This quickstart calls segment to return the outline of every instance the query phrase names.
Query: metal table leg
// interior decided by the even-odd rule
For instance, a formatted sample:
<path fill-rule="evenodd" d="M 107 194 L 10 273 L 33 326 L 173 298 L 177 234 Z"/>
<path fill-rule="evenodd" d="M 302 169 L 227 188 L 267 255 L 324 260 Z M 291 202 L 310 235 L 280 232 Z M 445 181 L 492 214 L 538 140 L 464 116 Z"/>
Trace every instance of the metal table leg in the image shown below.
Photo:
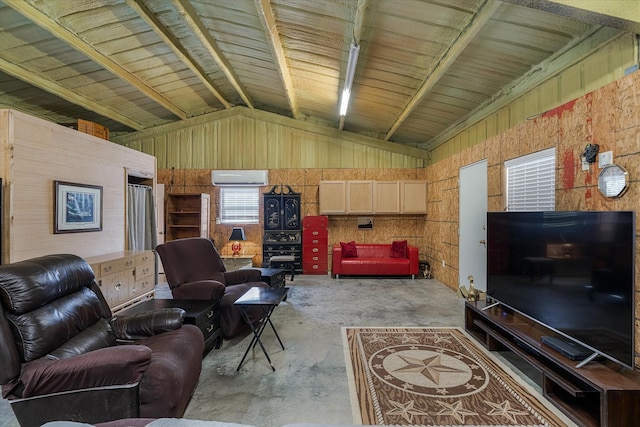
<path fill-rule="evenodd" d="M 253 335 L 252 339 L 245 352 L 236 370 L 239 371 L 247 356 L 249 351 L 257 344 L 259 344 L 273 371 L 275 371 L 275 368 L 260 338 L 267 324 L 270 324 L 283 350 L 284 350 L 284 346 L 275 328 L 270 319 L 271 315 L 275 309 L 276 305 L 270 305 L 266 306 L 261 306 L 265 316 L 260 320 L 257 328 L 255 327 L 248 314 L 244 306 L 240 306 L 242 315 L 245 320 L 250 325 Z"/>

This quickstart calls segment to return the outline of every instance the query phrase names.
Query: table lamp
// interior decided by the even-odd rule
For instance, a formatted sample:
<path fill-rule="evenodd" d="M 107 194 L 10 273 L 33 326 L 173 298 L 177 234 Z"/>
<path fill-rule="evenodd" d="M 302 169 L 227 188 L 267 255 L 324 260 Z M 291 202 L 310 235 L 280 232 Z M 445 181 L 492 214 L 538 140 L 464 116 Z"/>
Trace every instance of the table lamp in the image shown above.
<path fill-rule="evenodd" d="M 230 236 L 229 241 L 233 241 L 231 248 L 233 252 L 231 256 L 239 256 L 242 248 L 240 241 L 246 240 L 244 229 L 241 227 L 234 227 Z"/>

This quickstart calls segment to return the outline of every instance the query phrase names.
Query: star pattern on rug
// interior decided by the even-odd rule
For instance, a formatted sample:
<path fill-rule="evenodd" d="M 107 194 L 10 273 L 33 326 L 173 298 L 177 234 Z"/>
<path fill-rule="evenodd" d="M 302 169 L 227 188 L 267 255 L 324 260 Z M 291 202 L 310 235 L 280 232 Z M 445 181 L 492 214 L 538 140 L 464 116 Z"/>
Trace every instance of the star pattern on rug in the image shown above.
<path fill-rule="evenodd" d="M 395 372 L 416 372 L 421 374 L 436 384 L 439 384 L 440 380 L 440 375 L 444 373 L 455 373 L 464 372 L 459 369 L 443 364 L 441 355 L 432 356 L 425 359 L 420 359 L 402 355 L 398 355 L 407 365 L 396 370 Z"/>
<path fill-rule="evenodd" d="M 404 344 L 412 343 L 417 344 L 420 342 L 418 338 L 414 335 L 410 334 L 405 334 L 401 336 L 401 342 Z"/>
<path fill-rule="evenodd" d="M 385 413 L 387 416 L 392 415 L 399 415 L 408 422 L 411 423 L 413 422 L 413 416 L 419 416 L 424 415 L 428 416 L 428 413 L 416 408 L 414 408 L 415 402 L 414 400 L 409 400 L 404 403 L 397 402 L 390 399 L 390 403 L 395 407 Z"/>
<path fill-rule="evenodd" d="M 372 334 L 369 339 L 368 341 L 371 345 L 372 344 L 378 343 L 385 344 L 387 343 L 387 339 L 384 336 L 377 334 Z"/>
<path fill-rule="evenodd" d="M 433 343 L 436 344 L 447 343 L 451 343 L 451 339 L 449 335 L 448 334 L 446 335 L 436 334 L 433 340 Z"/>
<path fill-rule="evenodd" d="M 547 408 L 541 396 L 524 392 L 516 378 L 512 383 L 508 371 L 504 372 L 492 364 L 492 359 L 485 355 L 472 339 L 456 329 L 424 328 L 424 332 L 415 332 L 415 328 L 346 328 L 344 344 L 349 347 L 349 367 L 354 369 L 353 376 L 362 382 L 362 387 L 357 390 L 361 424 L 398 425 L 530 425 L 565 426 L 566 422 L 554 413 L 554 408 Z M 419 342 L 413 343 L 413 337 L 417 337 Z"/>
<path fill-rule="evenodd" d="M 499 403 L 489 401 L 485 401 L 485 403 L 493 408 L 488 413 L 488 415 L 495 416 L 503 416 L 509 419 L 511 422 L 516 423 L 516 415 L 528 415 L 528 413 L 524 411 L 521 411 L 511 407 L 510 401 L 506 401 Z"/>
<path fill-rule="evenodd" d="M 439 401 L 438 403 L 444 407 L 436 415 L 443 416 L 450 416 L 460 423 L 465 423 L 465 417 L 468 416 L 478 415 L 477 412 L 465 409 L 461 406 L 464 404 L 460 401 L 457 401 L 451 404 L 446 402 Z"/>

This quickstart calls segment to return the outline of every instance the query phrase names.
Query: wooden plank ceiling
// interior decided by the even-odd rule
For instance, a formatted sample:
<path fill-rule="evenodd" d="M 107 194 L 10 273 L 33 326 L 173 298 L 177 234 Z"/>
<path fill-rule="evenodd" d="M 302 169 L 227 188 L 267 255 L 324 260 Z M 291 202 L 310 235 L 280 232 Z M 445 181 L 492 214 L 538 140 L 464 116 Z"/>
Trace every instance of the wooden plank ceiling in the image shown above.
<path fill-rule="evenodd" d="M 549 1 L 443 0 L 0 0 L 0 108 L 13 108 L 59 123 L 70 123 L 80 118 L 97 122 L 116 132 L 130 132 L 238 106 L 271 112 L 393 142 L 428 149 L 448 131 L 525 80 L 551 58 L 570 54 L 573 45 L 597 35 L 605 42 L 629 28 L 611 28 L 598 22 L 594 13 L 573 19 L 561 6 L 548 13 Z M 351 42 L 360 46 L 349 111 L 342 121 L 338 110 Z"/>

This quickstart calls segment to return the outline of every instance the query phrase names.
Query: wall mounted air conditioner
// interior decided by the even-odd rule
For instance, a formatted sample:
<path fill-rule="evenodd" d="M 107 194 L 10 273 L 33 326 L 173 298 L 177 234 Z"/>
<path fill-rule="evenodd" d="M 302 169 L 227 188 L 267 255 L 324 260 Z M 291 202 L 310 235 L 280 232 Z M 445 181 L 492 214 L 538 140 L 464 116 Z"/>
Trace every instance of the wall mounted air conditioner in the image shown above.
<path fill-rule="evenodd" d="M 241 185 L 248 186 L 246 185 L 259 186 L 268 185 L 268 170 L 212 170 L 212 184 L 216 186 L 223 186 L 225 185 L 230 186 L 234 185 L 238 186 Z"/>

